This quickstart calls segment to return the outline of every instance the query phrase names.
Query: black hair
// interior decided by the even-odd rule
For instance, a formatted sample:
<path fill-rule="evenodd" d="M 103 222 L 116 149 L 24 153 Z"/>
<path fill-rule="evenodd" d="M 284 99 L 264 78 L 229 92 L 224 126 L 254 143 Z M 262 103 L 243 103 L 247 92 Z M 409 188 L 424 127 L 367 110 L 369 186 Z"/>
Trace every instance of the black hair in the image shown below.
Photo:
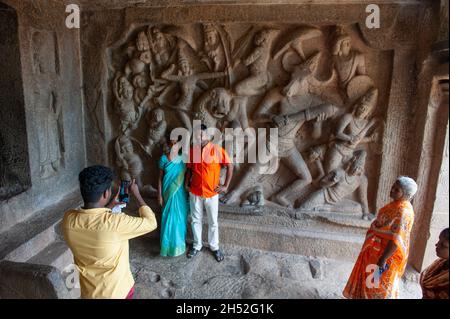
<path fill-rule="evenodd" d="M 110 188 L 113 180 L 115 176 L 114 172 L 109 168 L 104 166 L 98 165 L 94 165 L 96 166 L 91 166 L 84 169 L 80 172 L 79 177 L 80 189 L 81 193 L 84 203 L 94 203 L 98 202 L 104 192 Z"/>
<path fill-rule="evenodd" d="M 171 135 L 172 131 L 169 131 L 165 133 L 165 142 L 167 143 L 171 141 L 172 140 Z M 180 142 L 182 140 L 182 136 L 181 134 L 176 137 L 177 142 Z"/>
<path fill-rule="evenodd" d="M 445 228 L 441 233 L 442 236 L 448 241 L 449 241 L 449 228 Z"/>
<path fill-rule="evenodd" d="M 202 131 L 206 131 L 207 130 L 207 126 L 206 125 L 202 123 L 200 126 L 200 128 Z"/>

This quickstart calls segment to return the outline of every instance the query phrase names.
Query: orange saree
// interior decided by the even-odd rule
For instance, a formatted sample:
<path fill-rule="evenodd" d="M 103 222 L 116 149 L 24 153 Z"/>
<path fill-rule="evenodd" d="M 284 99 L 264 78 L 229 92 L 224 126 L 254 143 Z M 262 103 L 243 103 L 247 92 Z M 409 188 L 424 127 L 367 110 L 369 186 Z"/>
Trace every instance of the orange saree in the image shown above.
<path fill-rule="evenodd" d="M 379 210 L 377 217 L 373 222 L 368 230 L 364 244 L 343 293 L 346 298 L 353 299 L 377 299 L 398 298 L 399 286 L 400 280 L 405 270 L 407 262 L 409 250 L 409 239 L 414 219 L 414 214 L 412 206 L 409 201 L 393 201 Z M 377 262 L 384 252 L 390 240 L 394 242 L 397 248 L 391 257 L 387 260 L 388 268 L 380 276 L 378 271 Z"/>
<path fill-rule="evenodd" d="M 447 265 L 446 265 L 448 261 L 444 259 L 438 259 L 431 265 L 421 274 L 420 283 L 422 289 L 423 295 L 423 299 L 449 299 L 449 269 Z"/>

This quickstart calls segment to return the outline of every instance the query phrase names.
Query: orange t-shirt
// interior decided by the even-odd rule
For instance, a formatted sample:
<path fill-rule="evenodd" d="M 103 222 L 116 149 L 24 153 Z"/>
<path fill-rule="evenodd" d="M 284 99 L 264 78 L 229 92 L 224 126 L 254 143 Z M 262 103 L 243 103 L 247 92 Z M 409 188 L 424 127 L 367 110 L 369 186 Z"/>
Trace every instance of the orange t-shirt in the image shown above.
<path fill-rule="evenodd" d="M 192 172 L 192 176 L 190 188 L 190 192 L 195 195 L 207 198 L 217 195 L 215 188 L 219 185 L 221 165 L 230 164 L 231 162 L 229 156 L 225 150 L 216 144 L 209 142 L 202 150 L 200 145 L 196 145 L 190 149 L 190 162 L 186 165 Z"/>

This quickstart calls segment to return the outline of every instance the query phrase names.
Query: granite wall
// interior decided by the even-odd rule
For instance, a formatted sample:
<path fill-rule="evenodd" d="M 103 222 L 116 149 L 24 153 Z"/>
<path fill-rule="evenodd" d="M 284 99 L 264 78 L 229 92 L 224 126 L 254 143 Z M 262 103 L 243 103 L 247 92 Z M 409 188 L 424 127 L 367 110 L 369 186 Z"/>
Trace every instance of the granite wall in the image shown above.
<path fill-rule="evenodd" d="M 3 81 L 8 82 L 10 89 L 15 82 L 14 89 L 2 91 L 2 97 L 7 97 L 12 91 L 18 95 L 7 102 L 14 101 L 16 110 L 23 108 L 23 113 L 9 119 L 10 132 L 17 132 L 14 137 L 10 137 L 10 142 L 19 150 L 24 149 L 24 158 L 28 157 L 29 161 L 21 163 L 29 173 L 29 183 L 23 181 L 24 191 L 17 195 L 0 201 L 0 232 L 30 216 L 76 190 L 78 186 L 77 174 L 85 165 L 85 142 L 83 120 L 83 109 L 81 79 L 79 30 L 75 29 L 66 29 L 65 24 L 65 4 L 51 1 L 2 1 L 0 9 L 2 30 L 8 31 L 10 37 L 19 39 L 19 50 L 13 45 L 6 47 L 6 56 L 14 54 L 14 59 L 3 60 L 0 78 L 3 88 Z M 2 122 L 7 119 L 3 117 L 3 111 L 11 106 L 2 99 Z M 14 20 L 5 20 L 3 12 L 14 12 L 10 16 L 15 16 Z"/>
<path fill-rule="evenodd" d="M 275 123 L 286 128 L 293 112 L 282 105 L 300 105 L 296 112 L 303 112 L 307 123 L 298 123 L 284 136 L 287 148 L 277 175 L 243 182 L 246 169 L 238 166 L 231 186 L 236 195 L 223 201 L 222 208 L 254 206 L 282 209 L 294 220 L 310 208 L 314 192 L 323 190 L 315 182 L 323 173 L 349 177 L 352 166 L 358 175 L 346 180 L 345 194 L 333 202 L 321 203 L 324 212 L 345 213 L 348 219 L 367 218 L 388 202 L 390 187 L 398 175 L 408 175 L 418 180 L 420 190 L 415 200 L 416 222 L 413 233 L 411 263 L 417 269 L 422 269 L 433 210 L 441 211 L 434 198 L 442 202 L 438 180 L 443 151 L 446 125 L 429 103 L 437 65 L 443 65 L 433 54 L 433 45 L 442 38 L 448 18 L 438 1 L 384 1 L 380 6 L 381 24 L 379 30 L 366 28 L 366 6 L 374 1 L 341 1 L 337 4 L 302 1 L 193 1 L 161 0 L 148 2 L 116 0 L 78 1 L 28 1 L 2 0 L 0 26 L 12 34 L 17 25 L 17 38 L 13 34 L 8 39 L 18 39 L 19 54 L 5 65 L 0 84 L 10 83 L 20 67 L 21 77 L 14 78 L 15 87 L 11 91 L 17 101 L 17 139 L 15 143 L 23 147 L 19 171 L 26 172 L 20 184 L 24 187 L 0 203 L 0 232 L 78 189 L 77 174 L 86 165 L 103 164 L 115 167 L 121 176 L 138 176 L 149 190 L 154 186 L 162 132 L 168 128 L 184 125 L 194 118 L 207 119 L 216 127 L 256 127 L 262 101 L 271 106 L 280 106 Z M 355 143 L 348 149 L 334 138 L 342 123 L 350 118 L 351 125 L 370 125 L 363 134 L 355 134 Z M 74 2 L 81 6 L 81 29 L 68 29 L 65 25 L 65 5 Z M 4 170 L 7 160 L 2 158 L 2 189 L 6 183 Z M 358 107 L 365 116 L 354 118 Z M 6 23 L 4 12 L 14 21 Z M 26 137 L 20 125 L 26 125 Z M 434 138 L 441 142 L 429 144 Z"/>

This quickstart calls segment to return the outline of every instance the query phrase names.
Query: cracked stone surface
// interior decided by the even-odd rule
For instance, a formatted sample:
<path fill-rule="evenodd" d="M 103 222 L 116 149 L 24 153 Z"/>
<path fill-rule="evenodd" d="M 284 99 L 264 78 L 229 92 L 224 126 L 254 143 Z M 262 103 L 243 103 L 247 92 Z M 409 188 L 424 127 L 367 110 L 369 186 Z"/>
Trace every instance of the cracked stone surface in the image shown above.
<path fill-rule="evenodd" d="M 265 251 L 228 245 L 222 247 L 226 259 L 220 263 L 216 262 L 211 252 L 205 246 L 201 253 L 192 259 L 187 259 L 184 255 L 177 257 L 159 257 L 159 241 L 147 237 L 143 237 L 130 241 L 130 259 L 136 282 L 135 299 L 150 299 L 191 298 L 198 299 L 207 298 L 218 299 L 243 298 L 322 299 L 336 299 L 343 298 L 341 293 L 351 272 L 353 264 L 349 262 Z M 412 299 L 421 298 L 421 292 L 416 276 L 409 274 L 402 280 L 400 298 Z"/>

